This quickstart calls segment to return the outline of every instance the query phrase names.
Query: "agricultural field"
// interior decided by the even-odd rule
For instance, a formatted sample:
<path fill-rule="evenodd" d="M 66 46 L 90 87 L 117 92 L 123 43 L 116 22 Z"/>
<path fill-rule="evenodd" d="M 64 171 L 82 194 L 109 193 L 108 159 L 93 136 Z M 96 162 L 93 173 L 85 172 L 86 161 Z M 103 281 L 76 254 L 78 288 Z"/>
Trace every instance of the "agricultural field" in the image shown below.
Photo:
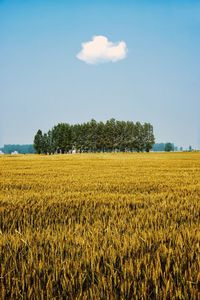
<path fill-rule="evenodd" d="M 0 299 L 196 299 L 200 299 L 200 259 L 199 255 L 200 223 L 200 153 L 133 153 L 53 155 L 22 155 L 10 156 L 5 155 L 0 158 Z"/>

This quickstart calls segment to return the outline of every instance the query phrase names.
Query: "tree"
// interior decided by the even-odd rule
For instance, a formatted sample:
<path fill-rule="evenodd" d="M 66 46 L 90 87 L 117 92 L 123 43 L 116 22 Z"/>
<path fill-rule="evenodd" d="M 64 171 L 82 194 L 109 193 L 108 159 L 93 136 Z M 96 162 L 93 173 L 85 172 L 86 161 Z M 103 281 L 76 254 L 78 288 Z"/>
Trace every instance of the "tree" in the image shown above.
<path fill-rule="evenodd" d="M 105 123 L 105 146 L 106 150 L 110 152 L 111 151 L 115 150 L 117 146 L 117 141 L 116 124 L 116 120 L 113 118 L 109 120 Z"/>
<path fill-rule="evenodd" d="M 132 121 L 128 121 L 126 122 L 125 135 L 125 142 L 124 142 L 126 146 L 127 150 L 132 151 L 130 152 L 135 151 L 135 145 L 136 139 L 135 132 L 136 134 L 135 127 L 136 127 L 134 123 Z"/>
<path fill-rule="evenodd" d="M 98 123 L 97 122 L 96 135 L 96 143 L 97 151 L 100 152 L 100 151 L 104 152 L 105 150 L 105 125 L 102 121 Z"/>
<path fill-rule="evenodd" d="M 81 151 L 81 126 L 80 124 L 76 124 L 71 126 L 72 134 L 72 144 L 73 146 L 72 145 L 73 149 L 75 149 L 77 151 Z"/>
<path fill-rule="evenodd" d="M 41 130 L 39 129 L 36 134 L 34 138 L 34 147 L 36 151 L 36 153 L 41 154 L 43 151 L 43 135 Z"/>
<path fill-rule="evenodd" d="M 146 152 L 149 152 L 152 148 L 155 142 L 155 138 L 153 132 L 153 126 L 149 123 L 144 123 L 143 127 L 144 129 L 144 147 Z"/>
<path fill-rule="evenodd" d="M 16 151 L 21 154 L 35 153 L 35 150 L 32 144 L 26 144 L 22 145 L 16 144 L 6 144 L 8 145 L 4 145 L 4 147 L 0 149 L 2 151 L 6 154 L 10 154 L 15 151 Z"/>
<path fill-rule="evenodd" d="M 95 152 L 97 151 L 97 124 L 96 120 L 92 119 L 88 124 L 87 122 L 88 130 L 88 146 L 90 151 Z"/>
<path fill-rule="evenodd" d="M 149 152 L 154 144 L 155 140 L 153 132 L 153 126 L 149 123 L 142 124 L 139 122 L 134 123 L 131 121 L 118 121 L 113 118 L 105 122 L 98 122 L 93 119 L 89 122 L 85 123 L 72 125 L 65 123 L 59 123 L 46 133 L 42 134 L 41 130 L 38 131 L 34 138 L 34 146 L 38 154 L 39 153 L 66 153 L 75 150 L 80 152 L 121 151 L 136 151 L 138 152 L 145 151 Z"/>
<path fill-rule="evenodd" d="M 55 140 L 53 136 L 53 130 L 49 130 L 47 134 L 48 134 L 48 150 L 49 154 L 54 154 L 56 151 L 56 145 Z"/>
<path fill-rule="evenodd" d="M 140 122 L 136 122 L 134 129 L 134 141 L 133 146 L 135 151 L 140 152 L 144 151 L 145 144 L 144 139 L 144 129 L 141 123 Z"/>
<path fill-rule="evenodd" d="M 157 143 L 153 145 L 153 151 L 157 152 L 158 151 L 165 151 L 165 143 Z"/>
<path fill-rule="evenodd" d="M 59 153 L 63 153 L 67 152 L 72 149 L 72 129 L 70 125 L 66 123 L 59 123 L 58 125 L 54 126 L 54 128 L 52 130 L 51 141 L 54 149 Z"/>
<path fill-rule="evenodd" d="M 174 151 L 174 145 L 173 144 L 168 142 L 168 143 L 165 144 L 165 151 L 168 152 Z"/>
<path fill-rule="evenodd" d="M 49 143 L 48 136 L 45 132 L 42 138 L 42 153 L 46 154 L 49 153 Z"/>

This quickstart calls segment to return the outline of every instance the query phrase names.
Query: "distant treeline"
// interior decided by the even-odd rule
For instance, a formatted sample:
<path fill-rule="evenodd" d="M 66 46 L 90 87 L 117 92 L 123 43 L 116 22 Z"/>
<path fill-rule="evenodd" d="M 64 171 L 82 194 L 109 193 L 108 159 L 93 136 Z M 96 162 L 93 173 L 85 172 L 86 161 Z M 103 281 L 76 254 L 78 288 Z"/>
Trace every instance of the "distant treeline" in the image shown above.
<path fill-rule="evenodd" d="M 113 119 L 111 119 L 105 122 L 98 122 L 93 119 L 90 121 L 85 123 L 72 125 L 65 123 L 59 123 L 46 133 L 42 133 L 42 130 L 38 130 L 34 138 L 34 147 L 37 153 L 51 154 L 55 153 L 86 152 L 105 152 L 120 151 L 124 152 L 129 151 L 133 151 L 140 152 L 144 151 L 149 152 L 152 148 L 155 142 L 153 127 L 150 123 L 141 124 L 140 122 L 124 121 L 120 121 Z"/>
<path fill-rule="evenodd" d="M 175 147 L 173 143 L 167 142 L 169 143 L 158 143 L 154 144 L 152 150 L 156 152 L 159 151 L 166 151 L 168 152 L 173 151 L 177 151 L 178 149 L 179 148 Z"/>
<path fill-rule="evenodd" d="M 35 150 L 33 145 L 31 144 L 22 145 L 16 144 L 6 144 L 8 145 L 4 145 L 4 147 L 0 148 L 1 151 L 6 154 L 10 154 L 16 151 L 17 152 L 21 154 L 35 153 Z"/>

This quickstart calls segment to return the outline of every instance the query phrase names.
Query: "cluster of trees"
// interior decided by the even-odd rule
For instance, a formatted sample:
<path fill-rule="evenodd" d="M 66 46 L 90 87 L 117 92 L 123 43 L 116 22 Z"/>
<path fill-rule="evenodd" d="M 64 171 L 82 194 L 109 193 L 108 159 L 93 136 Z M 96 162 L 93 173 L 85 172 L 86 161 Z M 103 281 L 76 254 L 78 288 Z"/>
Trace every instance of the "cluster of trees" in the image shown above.
<path fill-rule="evenodd" d="M 175 151 L 175 148 L 173 143 L 168 142 L 168 143 L 165 144 L 165 151 L 168 152 Z"/>
<path fill-rule="evenodd" d="M 5 147 L 0 148 L 1 151 L 6 154 L 10 154 L 16 151 L 21 154 L 34 153 L 35 153 L 35 150 L 32 144 L 18 145 L 20 144 L 7 144 L 5 145 L 3 146 Z"/>
<path fill-rule="evenodd" d="M 179 149 L 172 143 L 168 142 L 166 143 L 157 143 L 153 145 L 153 151 L 165 151 L 167 152 L 176 151 Z"/>
<path fill-rule="evenodd" d="M 34 147 L 37 153 L 51 154 L 56 153 L 69 153 L 73 151 L 78 152 L 101 152 L 124 151 L 135 151 L 139 152 L 144 151 L 149 152 L 155 142 L 153 127 L 150 123 L 141 124 L 140 122 L 133 123 L 132 121 L 120 121 L 113 119 L 111 119 L 105 122 L 98 122 L 93 119 L 87 123 L 71 125 L 67 123 L 59 123 L 46 133 L 43 134 L 41 130 L 38 130 L 34 138 Z"/>

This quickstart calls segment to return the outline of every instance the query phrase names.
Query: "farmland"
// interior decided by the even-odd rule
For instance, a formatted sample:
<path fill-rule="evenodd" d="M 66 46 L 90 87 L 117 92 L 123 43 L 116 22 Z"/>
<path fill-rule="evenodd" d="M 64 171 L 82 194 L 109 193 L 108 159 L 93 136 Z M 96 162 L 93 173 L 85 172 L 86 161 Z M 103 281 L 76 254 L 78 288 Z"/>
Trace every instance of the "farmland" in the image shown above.
<path fill-rule="evenodd" d="M 200 229 L 200 153 L 123 153 L 56 155 L 32 155 L 0 156 L 0 299 L 198 299 L 200 295 L 199 291 L 200 269 L 199 251 Z"/>

